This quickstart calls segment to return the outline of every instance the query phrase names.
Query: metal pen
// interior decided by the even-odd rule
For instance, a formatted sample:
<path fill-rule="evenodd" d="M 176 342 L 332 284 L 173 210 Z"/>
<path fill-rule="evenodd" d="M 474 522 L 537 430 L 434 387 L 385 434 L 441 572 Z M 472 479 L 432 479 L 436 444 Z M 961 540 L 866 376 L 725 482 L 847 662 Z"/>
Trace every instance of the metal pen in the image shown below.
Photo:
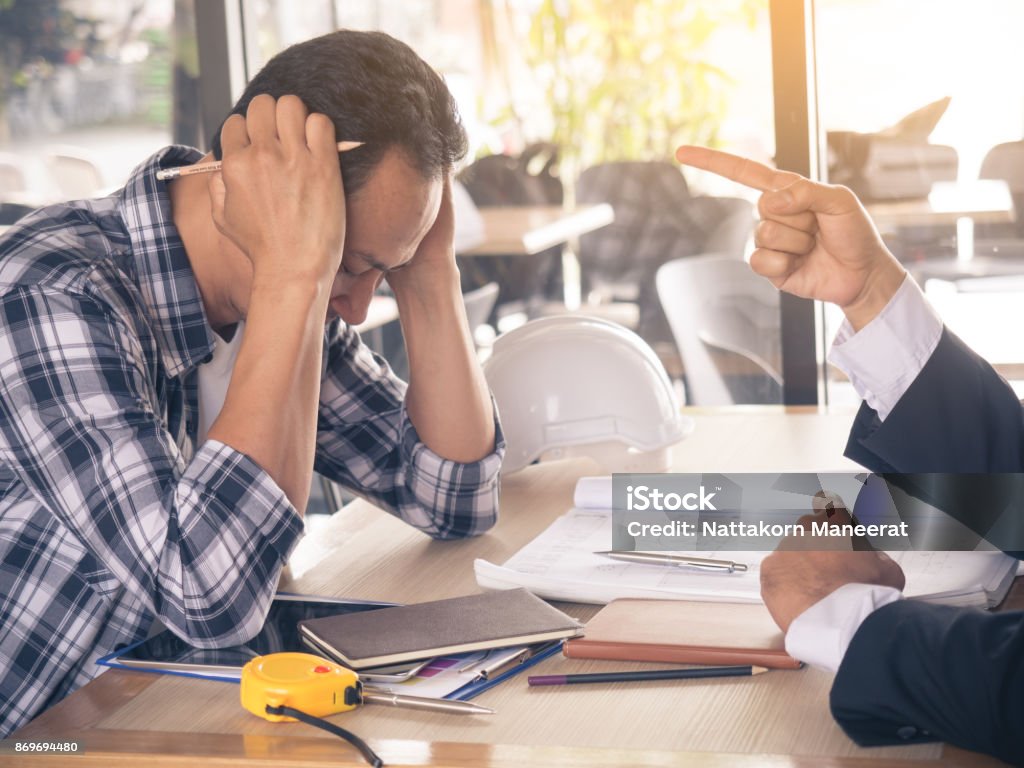
<path fill-rule="evenodd" d="M 510 654 L 499 651 L 493 659 L 487 659 L 483 663 L 479 662 L 465 671 L 474 673 L 472 681 L 487 680 L 502 673 L 508 669 L 522 663 L 532 655 L 530 648 L 521 648 Z"/>
<path fill-rule="evenodd" d="M 728 572 L 746 572 L 749 567 L 745 564 L 732 561 L 673 554 L 650 552 L 633 552 L 604 551 L 593 553 L 618 560 L 643 564 L 682 567 L 690 567 L 708 570 Z"/>
<path fill-rule="evenodd" d="M 562 641 L 557 640 L 534 647 L 524 649 L 510 657 L 500 657 L 490 664 L 477 671 L 474 681 L 483 680 L 491 680 L 511 669 L 546 651 L 555 646 L 560 646 Z"/>
<path fill-rule="evenodd" d="M 365 704 L 372 704 L 406 708 L 461 715 L 494 714 L 494 710 L 469 702 L 394 694 L 362 686 L 361 702 Z"/>

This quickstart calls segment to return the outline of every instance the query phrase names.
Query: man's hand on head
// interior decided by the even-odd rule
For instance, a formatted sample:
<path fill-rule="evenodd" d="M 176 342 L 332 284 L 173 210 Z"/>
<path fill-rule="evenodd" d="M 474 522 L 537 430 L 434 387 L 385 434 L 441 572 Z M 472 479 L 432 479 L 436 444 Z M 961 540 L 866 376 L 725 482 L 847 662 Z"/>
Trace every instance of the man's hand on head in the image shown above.
<path fill-rule="evenodd" d="M 410 364 L 409 385 L 405 401 L 407 413 L 422 441 L 434 453 L 448 460 L 464 463 L 480 461 L 495 451 L 496 426 L 490 394 L 480 366 L 467 318 L 454 251 L 454 213 L 451 179 L 447 174 L 442 183 L 437 214 L 406 267 L 388 273 L 387 279 L 395 294 Z"/>
<path fill-rule="evenodd" d="M 904 589 L 905 577 L 899 565 L 883 552 L 870 549 L 855 550 L 853 541 L 847 537 L 815 537 L 810 534 L 812 524 L 826 521 L 831 525 L 850 524 L 851 518 L 846 509 L 832 504 L 823 504 L 818 511 L 799 520 L 808 535 L 784 538 L 776 551 L 763 560 L 761 567 L 761 595 L 774 620 L 785 633 L 799 615 L 840 587 L 852 583 L 876 584 Z"/>
<path fill-rule="evenodd" d="M 776 170 L 755 161 L 703 147 L 681 146 L 675 154 L 680 163 L 711 172 L 762 192 L 757 208 L 761 219 L 755 230 L 755 250 L 749 259 L 753 270 L 768 279 L 779 289 L 795 295 L 834 303 L 842 309 L 855 330 L 860 330 L 885 307 L 905 278 L 905 270 L 887 249 L 867 213 L 854 194 L 848 188 L 814 182 L 795 173 Z"/>
<path fill-rule="evenodd" d="M 222 129 L 223 171 L 211 175 L 209 183 L 213 218 L 218 230 L 251 259 L 255 284 L 259 282 L 275 286 L 297 281 L 329 287 L 339 268 L 345 236 L 345 202 L 333 123 L 324 114 L 310 113 L 298 97 L 285 95 L 277 99 L 265 94 L 252 98 L 245 117 L 235 114 L 229 117 Z"/>
<path fill-rule="evenodd" d="M 421 241 L 412 260 L 405 268 L 388 273 L 387 281 L 396 294 L 420 287 L 425 281 L 438 282 L 445 287 L 449 285 L 453 276 L 457 276 L 457 268 L 454 251 L 455 218 L 450 174 L 444 180 L 440 204 L 434 222 Z"/>

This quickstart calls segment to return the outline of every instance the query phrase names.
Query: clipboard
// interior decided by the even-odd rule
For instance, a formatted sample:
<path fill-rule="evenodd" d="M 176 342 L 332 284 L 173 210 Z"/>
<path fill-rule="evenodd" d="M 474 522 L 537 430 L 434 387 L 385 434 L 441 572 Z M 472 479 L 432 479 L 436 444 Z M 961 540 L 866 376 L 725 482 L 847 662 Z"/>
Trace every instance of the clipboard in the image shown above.
<path fill-rule="evenodd" d="M 544 645 L 535 653 L 521 662 L 494 676 L 487 679 L 479 679 L 470 682 L 445 697 L 452 700 L 467 701 L 519 674 L 546 659 L 560 652 L 562 645 L 562 641 L 556 641 Z"/>

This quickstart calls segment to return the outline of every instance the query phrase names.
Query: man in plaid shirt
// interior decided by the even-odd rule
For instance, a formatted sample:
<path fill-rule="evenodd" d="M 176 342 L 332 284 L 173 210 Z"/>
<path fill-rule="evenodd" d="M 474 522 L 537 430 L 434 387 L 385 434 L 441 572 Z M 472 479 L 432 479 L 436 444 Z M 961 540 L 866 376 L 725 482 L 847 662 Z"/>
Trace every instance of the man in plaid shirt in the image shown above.
<path fill-rule="evenodd" d="M 449 173 L 467 145 L 453 102 L 441 79 L 407 47 L 381 34 L 342 31 L 292 47 L 271 61 L 250 85 L 218 136 L 224 171 L 159 182 L 156 170 L 211 159 L 192 149 L 170 146 L 139 166 L 123 189 L 108 198 L 50 206 L 25 218 L 0 240 L 0 735 L 8 733 L 98 674 L 97 657 L 145 637 L 155 619 L 197 647 L 237 644 L 259 631 L 281 570 L 299 535 L 314 467 L 436 538 L 469 537 L 495 523 L 502 439 L 466 324 L 452 247 L 453 219 Z M 412 372 L 408 386 L 362 345 L 351 326 L 364 320 L 371 295 L 386 276 L 398 303 Z M 366 144 L 339 157 L 338 140 L 362 140 Z"/>

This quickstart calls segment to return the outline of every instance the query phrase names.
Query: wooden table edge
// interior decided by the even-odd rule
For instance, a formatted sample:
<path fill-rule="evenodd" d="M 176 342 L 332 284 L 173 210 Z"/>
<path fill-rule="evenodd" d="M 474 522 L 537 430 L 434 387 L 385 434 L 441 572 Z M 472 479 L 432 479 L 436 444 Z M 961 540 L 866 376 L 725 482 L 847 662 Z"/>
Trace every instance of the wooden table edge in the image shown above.
<path fill-rule="evenodd" d="M 61 765 L 138 765 L 143 758 L 154 766 L 203 764 L 205 768 L 230 765 L 284 765 L 297 768 L 330 765 L 361 767 L 367 764 L 350 746 L 331 736 L 299 724 L 281 725 L 281 734 L 236 734 L 103 729 L 95 727 L 108 713 L 128 703 L 162 676 L 155 674 L 114 669 L 106 672 L 72 697 L 65 699 L 10 736 L 6 741 L 81 741 L 85 751 L 72 756 L 66 753 L 18 755 L 8 750 L 0 751 L 0 765 L 24 764 L 38 768 Z M 377 739 L 369 738 L 369 742 L 388 765 L 411 765 L 458 768 L 487 765 L 493 768 L 517 768 L 529 764 L 607 768 L 624 765 L 686 768 L 732 766 L 739 768 L 933 768 L 937 766 L 993 768 L 1004 764 L 991 758 L 945 745 L 938 760 L 800 755 L 635 750 L 607 747 L 573 747 Z M 289 731 L 302 729 L 301 735 Z"/>
<path fill-rule="evenodd" d="M 643 768 L 920 768 L 998 768 L 1003 762 L 945 745 L 942 756 L 937 760 L 749 753 L 693 752 L 592 747 L 538 746 L 368 738 L 368 742 L 388 766 L 428 766 L 434 768 L 467 768 L 474 765 L 495 768 L 520 768 L 525 765 L 563 766 L 567 768 L 616 768 L 627 765 Z M 269 765 L 293 768 L 320 768 L 326 765 L 365 768 L 367 763 L 348 743 L 300 724 L 282 724 L 280 734 L 239 734 L 121 730 L 64 731 L 60 741 L 78 740 L 84 747 L 76 755 L 34 753 L 22 759 L 10 752 L 0 753 L 0 765 L 22 764 L 40 768 L 71 765 L 136 766 L 143 762 L 153 766 L 201 765 L 205 767 L 249 765 Z"/>

